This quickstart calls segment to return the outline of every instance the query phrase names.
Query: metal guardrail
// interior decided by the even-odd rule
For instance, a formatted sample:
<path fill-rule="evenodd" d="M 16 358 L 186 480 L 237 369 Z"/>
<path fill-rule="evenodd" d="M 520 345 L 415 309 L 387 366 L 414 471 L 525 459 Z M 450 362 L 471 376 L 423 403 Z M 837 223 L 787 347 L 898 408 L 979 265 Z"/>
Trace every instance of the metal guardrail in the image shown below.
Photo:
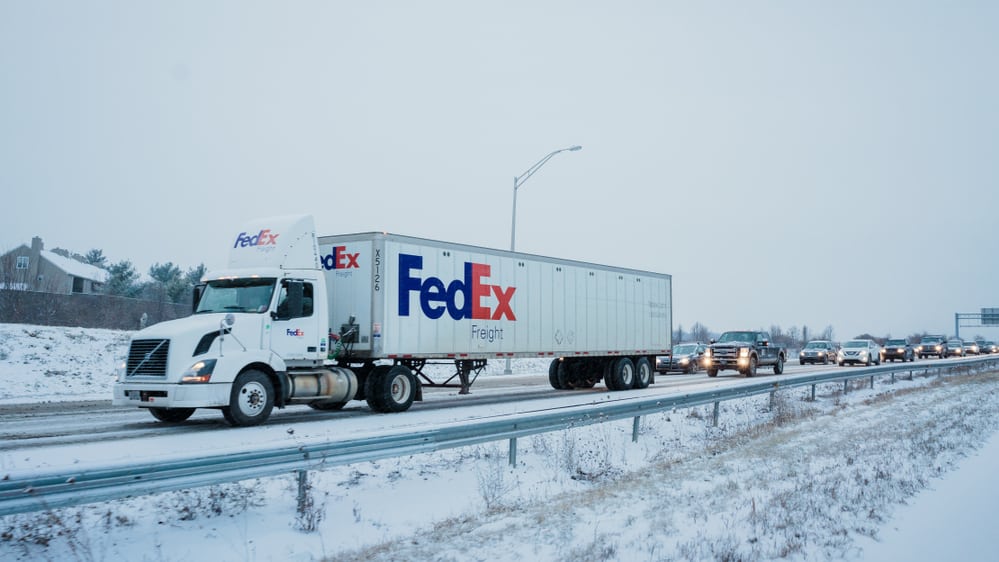
<path fill-rule="evenodd" d="M 669 410 L 711 404 L 715 405 L 713 422 L 717 425 L 719 402 L 769 393 L 773 396 L 780 389 L 811 386 L 814 400 L 816 385 L 842 381 L 846 392 L 850 380 L 870 377 L 872 387 L 876 376 L 891 376 L 893 382 L 899 373 L 939 374 L 991 370 L 999 368 L 999 355 L 957 361 L 906 363 L 861 368 L 790 377 L 768 376 L 759 382 L 693 393 L 623 400 L 608 404 L 571 406 L 541 413 L 518 414 L 477 422 L 462 422 L 414 432 L 409 429 L 377 436 L 267 449 L 241 453 L 103 467 L 72 471 L 65 469 L 4 478 L 0 482 L 0 516 L 57 508 L 297 472 L 322 469 L 356 463 L 504 440 L 510 440 L 510 463 L 516 465 L 516 438 L 634 417 L 633 440 L 637 440 L 640 416 Z"/>

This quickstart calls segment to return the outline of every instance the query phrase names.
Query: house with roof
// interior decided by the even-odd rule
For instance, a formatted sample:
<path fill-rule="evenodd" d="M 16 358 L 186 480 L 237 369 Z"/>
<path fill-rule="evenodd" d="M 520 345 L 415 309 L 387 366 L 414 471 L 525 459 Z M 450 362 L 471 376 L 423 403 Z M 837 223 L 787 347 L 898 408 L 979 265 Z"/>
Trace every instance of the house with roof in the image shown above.
<path fill-rule="evenodd" d="M 68 251 L 57 249 L 51 251 L 45 250 L 41 237 L 33 237 L 30 247 L 22 245 L 0 256 L 0 289 L 42 292 L 61 294 L 91 294 L 102 293 L 104 285 L 108 280 L 110 274 L 106 270 L 83 262 L 81 257 L 71 255 Z"/>

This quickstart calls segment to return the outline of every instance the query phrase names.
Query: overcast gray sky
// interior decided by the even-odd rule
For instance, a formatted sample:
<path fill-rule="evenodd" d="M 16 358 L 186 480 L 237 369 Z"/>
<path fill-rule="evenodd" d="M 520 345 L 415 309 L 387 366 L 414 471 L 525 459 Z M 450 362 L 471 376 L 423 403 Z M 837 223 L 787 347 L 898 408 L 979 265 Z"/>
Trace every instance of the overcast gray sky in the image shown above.
<path fill-rule="evenodd" d="M 673 274 L 674 328 L 700 322 L 712 330 L 805 325 L 815 332 L 832 325 L 836 337 L 954 331 L 954 313 L 999 306 L 996 211 L 999 207 L 999 3 L 988 1 L 735 1 L 683 2 L 503 1 L 243 2 L 239 1 L 75 2 L 0 0 L 0 180 L 4 210 L 0 249 L 9 249 L 40 235 L 48 248 L 101 249 L 112 262 L 129 259 L 144 273 L 155 262 L 222 267 L 235 229 L 249 217 L 312 212 L 322 235 L 375 230 L 502 248 L 510 245 L 513 178 L 553 150 L 579 144 L 584 150 L 556 155 L 518 191 L 517 250 Z"/>

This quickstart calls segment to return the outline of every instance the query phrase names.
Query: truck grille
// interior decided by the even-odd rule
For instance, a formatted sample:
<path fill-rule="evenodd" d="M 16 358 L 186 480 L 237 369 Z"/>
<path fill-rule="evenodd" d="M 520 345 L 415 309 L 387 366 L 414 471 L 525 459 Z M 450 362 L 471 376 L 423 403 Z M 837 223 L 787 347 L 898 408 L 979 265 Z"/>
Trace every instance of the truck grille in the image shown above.
<path fill-rule="evenodd" d="M 131 344 L 128 355 L 126 376 L 158 376 L 165 377 L 167 369 L 167 362 L 169 347 L 169 340 L 151 339 L 149 340 L 134 340 Z"/>
<path fill-rule="evenodd" d="M 713 348 L 712 351 L 713 357 L 720 359 L 733 359 L 737 357 L 738 353 L 738 348 L 730 347 L 725 347 L 721 348 Z"/>

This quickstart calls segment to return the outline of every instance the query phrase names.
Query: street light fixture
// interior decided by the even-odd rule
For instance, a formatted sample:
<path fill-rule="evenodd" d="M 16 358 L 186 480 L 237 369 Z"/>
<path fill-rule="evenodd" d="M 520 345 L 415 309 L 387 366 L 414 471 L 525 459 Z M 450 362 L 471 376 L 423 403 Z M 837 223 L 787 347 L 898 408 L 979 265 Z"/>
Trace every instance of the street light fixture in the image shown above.
<path fill-rule="evenodd" d="M 511 225 L 511 243 L 510 250 L 514 252 L 515 248 L 516 213 L 517 207 L 517 192 L 520 186 L 524 184 L 527 180 L 555 155 L 567 151 L 577 151 L 583 149 L 579 144 L 573 146 L 556 150 L 548 154 L 532 166 L 519 176 L 514 177 L 513 194 L 512 227 Z"/>
<path fill-rule="evenodd" d="M 553 157 L 561 152 L 570 151 L 578 151 L 583 148 L 579 144 L 573 146 L 564 148 L 553 151 L 545 156 L 529 168 L 519 176 L 514 177 L 513 192 L 512 222 L 511 227 L 511 241 L 510 250 L 515 251 L 516 214 L 517 206 L 517 192 L 519 188 L 523 184 L 546 163 Z M 506 358 L 504 374 L 512 374 L 511 365 L 511 358 Z"/>

